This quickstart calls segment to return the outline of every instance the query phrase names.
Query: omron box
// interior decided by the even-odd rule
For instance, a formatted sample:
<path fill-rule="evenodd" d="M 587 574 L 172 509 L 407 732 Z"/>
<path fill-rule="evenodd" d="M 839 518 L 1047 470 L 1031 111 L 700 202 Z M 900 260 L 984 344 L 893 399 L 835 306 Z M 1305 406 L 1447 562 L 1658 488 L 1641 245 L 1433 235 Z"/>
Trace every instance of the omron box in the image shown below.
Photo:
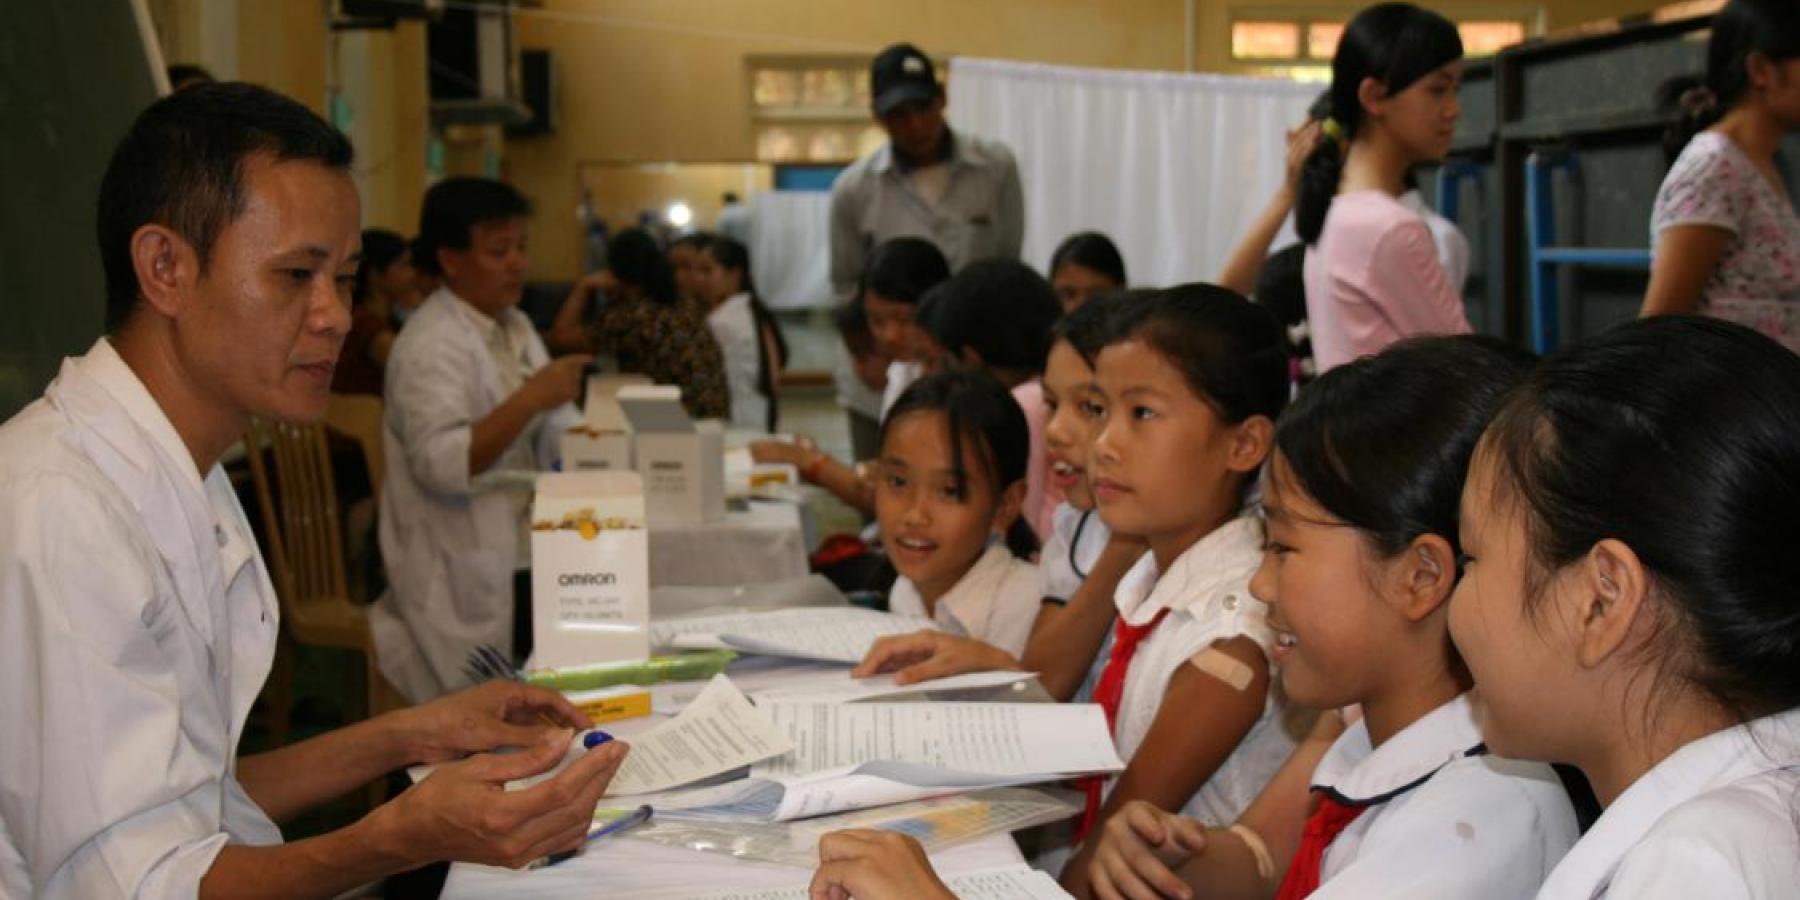
<path fill-rule="evenodd" d="M 629 423 L 618 404 L 617 393 L 621 388 L 631 385 L 650 385 L 649 379 L 641 375 L 597 374 L 588 377 L 583 412 L 583 422 L 568 429 L 561 438 L 562 471 L 569 472 L 600 470 L 633 470 L 632 441 Z"/>
<path fill-rule="evenodd" d="M 693 524 L 721 519 L 725 510 L 722 424 L 711 420 L 696 422 L 689 417 L 680 402 L 679 387 L 659 386 L 649 387 L 625 386 L 616 396 L 634 435 L 635 468 L 642 478 L 646 507 L 652 524 Z"/>
<path fill-rule="evenodd" d="M 572 472 L 539 475 L 532 514 L 533 667 L 556 668 L 647 659 L 649 654 L 648 539 L 642 481 L 631 471 Z"/>

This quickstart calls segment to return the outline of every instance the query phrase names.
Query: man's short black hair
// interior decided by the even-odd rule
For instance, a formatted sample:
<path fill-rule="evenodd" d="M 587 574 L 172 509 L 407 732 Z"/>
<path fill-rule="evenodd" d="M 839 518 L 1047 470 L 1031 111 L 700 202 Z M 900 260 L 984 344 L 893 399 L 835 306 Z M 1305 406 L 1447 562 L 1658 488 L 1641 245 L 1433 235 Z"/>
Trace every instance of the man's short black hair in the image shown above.
<path fill-rule="evenodd" d="M 348 138 L 305 106 L 266 88 L 239 82 L 200 84 L 158 100 L 140 114 L 115 149 L 101 183 L 97 208 L 97 235 L 107 287 L 107 328 L 120 327 L 138 304 L 139 288 L 131 253 L 132 235 L 151 222 L 171 228 L 194 248 L 203 272 L 220 232 L 242 213 L 246 202 L 242 164 L 257 153 L 271 154 L 277 161 L 314 160 L 330 168 L 348 170 L 354 154 Z"/>
<path fill-rule="evenodd" d="M 175 63 L 167 66 L 166 71 L 171 90 L 176 91 L 206 83 L 214 83 L 217 79 L 206 69 L 198 65 L 183 63 Z"/>
<path fill-rule="evenodd" d="M 511 185 L 494 179 L 464 176 L 448 178 L 432 186 L 425 195 L 421 212 L 419 235 L 415 238 L 420 251 L 414 264 L 432 274 L 443 274 L 436 258 L 439 249 L 466 250 L 471 244 L 474 227 L 482 224 L 530 216 L 530 202 Z"/>

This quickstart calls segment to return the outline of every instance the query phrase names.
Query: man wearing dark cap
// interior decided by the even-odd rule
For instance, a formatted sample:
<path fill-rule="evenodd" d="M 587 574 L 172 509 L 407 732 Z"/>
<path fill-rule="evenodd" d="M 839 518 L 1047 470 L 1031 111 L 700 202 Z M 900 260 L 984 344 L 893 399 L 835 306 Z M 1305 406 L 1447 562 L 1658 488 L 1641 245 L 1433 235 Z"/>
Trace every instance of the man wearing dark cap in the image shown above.
<path fill-rule="evenodd" d="M 920 237 L 934 242 L 944 254 L 953 271 L 972 261 L 993 257 L 1018 258 L 1023 237 L 1023 202 L 1016 162 L 1005 145 L 952 131 L 944 119 L 946 97 L 929 57 L 911 44 L 895 44 L 877 55 L 870 68 L 872 111 L 890 141 L 844 170 L 833 185 L 831 216 L 831 282 L 839 300 L 850 300 L 869 253 L 880 243 L 896 237 Z"/>

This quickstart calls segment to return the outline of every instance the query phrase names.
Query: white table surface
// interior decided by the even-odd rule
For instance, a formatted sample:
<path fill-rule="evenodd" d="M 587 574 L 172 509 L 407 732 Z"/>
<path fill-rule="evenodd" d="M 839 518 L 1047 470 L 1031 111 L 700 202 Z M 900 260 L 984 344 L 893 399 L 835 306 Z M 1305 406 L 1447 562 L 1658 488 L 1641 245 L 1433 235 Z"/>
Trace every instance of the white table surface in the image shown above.
<path fill-rule="evenodd" d="M 485 898 L 586 898 L 672 900 L 712 891 L 803 886 L 810 880 L 812 870 L 771 863 L 740 860 L 721 854 L 669 847 L 623 837 L 608 837 L 588 845 L 581 854 L 554 867 L 523 871 L 461 863 L 452 865 L 441 896 L 446 900 Z M 1024 859 L 1011 835 L 994 835 L 944 850 L 931 857 L 939 873 L 954 874 L 1022 863 Z M 748 658 L 734 663 L 728 672 L 740 689 L 751 691 L 849 668 L 822 663 L 785 662 L 764 658 Z M 607 731 L 629 742 L 632 733 L 651 727 L 664 717 L 657 715 L 604 725 Z"/>
<path fill-rule="evenodd" d="M 765 583 L 808 575 L 807 549 L 800 511 L 795 504 L 779 501 L 751 500 L 747 510 L 727 512 L 722 519 L 713 522 L 687 525 L 653 524 L 649 530 L 650 576 L 652 586 L 733 586 L 748 583 Z"/>

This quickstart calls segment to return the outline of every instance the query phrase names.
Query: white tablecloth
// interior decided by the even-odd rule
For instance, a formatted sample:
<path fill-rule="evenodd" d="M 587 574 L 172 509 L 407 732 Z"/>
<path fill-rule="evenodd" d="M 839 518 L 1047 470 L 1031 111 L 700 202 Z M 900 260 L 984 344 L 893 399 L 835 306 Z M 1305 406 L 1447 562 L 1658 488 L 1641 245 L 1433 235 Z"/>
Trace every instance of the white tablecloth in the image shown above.
<path fill-rule="evenodd" d="M 731 511 L 716 522 L 693 525 L 653 525 L 650 530 L 650 577 L 652 586 L 732 586 L 804 577 L 808 572 L 807 548 L 799 508 L 790 502 L 752 500 L 746 511 Z"/>

